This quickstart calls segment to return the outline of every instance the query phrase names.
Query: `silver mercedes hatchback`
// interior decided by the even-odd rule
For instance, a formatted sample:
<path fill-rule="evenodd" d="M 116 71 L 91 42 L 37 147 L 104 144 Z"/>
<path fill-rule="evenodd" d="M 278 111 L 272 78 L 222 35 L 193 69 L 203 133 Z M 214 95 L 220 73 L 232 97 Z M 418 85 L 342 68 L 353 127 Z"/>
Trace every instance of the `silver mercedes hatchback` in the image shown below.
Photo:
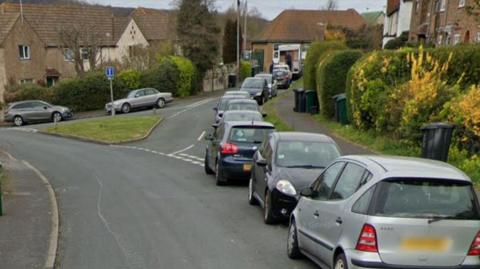
<path fill-rule="evenodd" d="M 480 218 L 479 203 L 471 181 L 464 173 L 445 163 L 423 159 L 379 156 L 346 156 L 338 159 L 328 167 L 310 187 L 302 191 L 300 201 L 291 216 L 290 221 L 287 250 L 289 257 L 296 258 L 306 256 L 322 267 L 338 269 L 349 268 L 434 269 L 467 269 L 480 268 Z"/>

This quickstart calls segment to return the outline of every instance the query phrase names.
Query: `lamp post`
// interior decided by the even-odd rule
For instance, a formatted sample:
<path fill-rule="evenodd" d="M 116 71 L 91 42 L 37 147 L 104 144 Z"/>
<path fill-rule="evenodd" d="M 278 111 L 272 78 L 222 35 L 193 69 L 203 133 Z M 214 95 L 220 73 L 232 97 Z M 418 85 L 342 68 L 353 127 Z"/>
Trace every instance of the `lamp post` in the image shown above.
<path fill-rule="evenodd" d="M 240 79 L 240 0 L 237 0 L 237 19 L 236 23 L 237 27 L 237 49 L 236 53 L 237 59 L 237 70 L 236 83 L 238 86 Z"/>

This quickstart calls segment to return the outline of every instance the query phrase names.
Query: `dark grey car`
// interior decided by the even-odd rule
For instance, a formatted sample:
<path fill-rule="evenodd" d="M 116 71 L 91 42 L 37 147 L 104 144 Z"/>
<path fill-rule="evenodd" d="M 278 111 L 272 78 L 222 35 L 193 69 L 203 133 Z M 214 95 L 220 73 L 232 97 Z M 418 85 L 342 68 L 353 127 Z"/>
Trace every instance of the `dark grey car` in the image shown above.
<path fill-rule="evenodd" d="M 262 78 L 247 78 L 243 83 L 240 90 L 248 92 L 250 94 L 251 98 L 257 101 L 259 105 L 263 105 L 268 99 L 269 95 L 268 83 L 266 79 Z"/>
<path fill-rule="evenodd" d="M 66 107 L 60 106 L 52 105 L 46 102 L 38 100 L 31 100 L 27 101 L 24 101 L 12 103 L 7 106 L 4 117 L 5 122 L 13 122 L 17 126 L 21 126 L 27 123 L 42 122 L 54 121 L 58 122 L 64 120 L 72 118 L 73 114 L 72 110 Z"/>

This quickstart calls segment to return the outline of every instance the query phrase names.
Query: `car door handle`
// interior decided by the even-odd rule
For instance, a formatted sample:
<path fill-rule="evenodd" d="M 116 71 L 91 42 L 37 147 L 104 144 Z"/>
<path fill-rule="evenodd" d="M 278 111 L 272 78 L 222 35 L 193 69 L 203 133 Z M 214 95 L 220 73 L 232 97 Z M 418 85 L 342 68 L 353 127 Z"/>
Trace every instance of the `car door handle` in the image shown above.
<path fill-rule="evenodd" d="M 318 211 L 315 211 L 313 215 L 314 215 L 315 218 L 318 218 L 320 215 Z"/>
<path fill-rule="evenodd" d="M 343 222 L 342 218 L 338 217 L 336 220 L 336 223 L 339 225 L 341 225 Z"/>

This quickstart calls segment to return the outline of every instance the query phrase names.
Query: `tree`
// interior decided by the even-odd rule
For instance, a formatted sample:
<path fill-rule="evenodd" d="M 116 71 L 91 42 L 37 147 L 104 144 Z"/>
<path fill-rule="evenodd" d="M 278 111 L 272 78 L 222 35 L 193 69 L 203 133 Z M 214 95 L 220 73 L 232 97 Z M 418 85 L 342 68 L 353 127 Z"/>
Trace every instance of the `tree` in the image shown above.
<path fill-rule="evenodd" d="M 328 0 L 326 4 L 323 8 L 325 10 L 337 10 L 338 8 L 337 0 Z"/>
<path fill-rule="evenodd" d="M 219 44 L 220 30 L 217 24 L 216 17 L 217 13 L 214 9 L 214 0 L 179 0 L 177 4 L 178 5 L 177 22 L 177 33 L 178 43 L 182 49 L 183 55 L 191 60 L 196 67 L 199 73 L 199 79 L 203 79 L 207 71 L 216 65 L 219 55 Z"/>
<path fill-rule="evenodd" d="M 236 62 L 237 58 L 237 22 L 227 19 L 225 26 L 223 42 L 223 63 L 227 64 Z M 240 51 L 242 51 L 243 43 L 242 29 L 240 27 Z"/>
<path fill-rule="evenodd" d="M 472 0 L 470 5 L 466 6 L 467 13 L 471 16 L 474 17 L 477 22 L 480 23 L 480 0 Z"/>

